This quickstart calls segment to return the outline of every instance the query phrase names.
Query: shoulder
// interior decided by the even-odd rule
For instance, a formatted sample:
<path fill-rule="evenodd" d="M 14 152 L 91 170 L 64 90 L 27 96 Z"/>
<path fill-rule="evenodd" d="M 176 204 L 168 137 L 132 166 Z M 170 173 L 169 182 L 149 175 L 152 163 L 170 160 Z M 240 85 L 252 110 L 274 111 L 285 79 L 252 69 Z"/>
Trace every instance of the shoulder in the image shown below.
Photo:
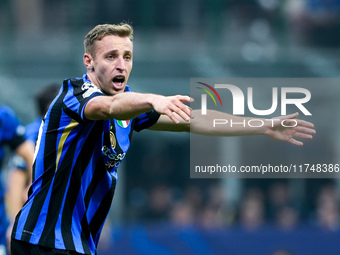
<path fill-rule="evenodd" d="M 105 95 L 102 92 L 97 86 L 92 83 L 88 81 L 87 81 L 81 85 L 81 90 L 84 92 L 83 97 L 87 97 L 93 94 L 94 93 L 99 93 Z"/>
<path fill-rule="evenodd" d="M 80 88 L 81 90 L 83 83 L 84 85 L 84 82 L 82 78 L 77 77 L 75 78 L 68 78 L 63 81 L 63 85 L 65 89 L 65 87 L 69 87 Z"/>
<path fill-rule="evenodd" d="M 14 111 L 11 107 L 4 105 L 0 105 L 0 113 L 1 115 L 5 115 L 16 116 L 15 112 Z"/>
<path fill-rule="evenodd" d="M 72 90 L 76 91 L 76 94 L 84 94 L 83 97 L 86 97 L 91 95 L 96 92 L 102 94 L 103 94 L 99 88 L 90 81 L 84 77 L 82 78 L 73 78 L 65 79 L 64 82 L 64 86 L 68 86 L 67 87 L 71 86 L 72 88 Z"/>
<path fill-rule="evenodd" d="M 15 112 L 11 107 L 3 105 L 0 105 L 0 120 L 1 120 L 7 123 L 18 123 L 19 121 L 19 120 Z"/>
<path fill-rule="evenodd" d="M 21 123 L 14 110 L 11 108 L 7 106 L 1 105 L 0 108 L 0 125 L 1 133 L 2 137 L 7 137 L 4 139 L 10 139 L 15 135 L 19 136 L 23 136 L 25 132 L 25 128 L 24 127 Z"/>
<path fill-rule="evenodd" d="M 104 95 L 104 93 L 95 85 L 88 80 L 83 78 L 68 78 L 70 79 L 65 79 L 63 83 L 63 89 L 62 98 L 66 98 L 69 100 L 75 100 L 70 98 L 77 98 L 78 101 L 87 101 L 92 98 L 99 95 Z"/>

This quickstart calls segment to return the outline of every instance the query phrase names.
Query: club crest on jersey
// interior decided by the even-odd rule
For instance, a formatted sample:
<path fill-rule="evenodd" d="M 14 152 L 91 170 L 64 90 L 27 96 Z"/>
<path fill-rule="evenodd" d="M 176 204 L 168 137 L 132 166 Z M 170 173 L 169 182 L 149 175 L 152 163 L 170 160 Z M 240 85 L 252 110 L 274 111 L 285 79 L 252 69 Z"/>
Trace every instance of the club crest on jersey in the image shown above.
<path fill-rule="evenodd" d="M 117 120 L 118 125 L 124 128 L 127 128 L 129 126 L 130 122 L 130 120 Z"/>
<path fill-rule="evenodd" d="M 113 150 L 114 148 L 115 150 L 116 144 L 116 138 L 113 132 L 111 130 L 110 133 L 110 142 Z"/>

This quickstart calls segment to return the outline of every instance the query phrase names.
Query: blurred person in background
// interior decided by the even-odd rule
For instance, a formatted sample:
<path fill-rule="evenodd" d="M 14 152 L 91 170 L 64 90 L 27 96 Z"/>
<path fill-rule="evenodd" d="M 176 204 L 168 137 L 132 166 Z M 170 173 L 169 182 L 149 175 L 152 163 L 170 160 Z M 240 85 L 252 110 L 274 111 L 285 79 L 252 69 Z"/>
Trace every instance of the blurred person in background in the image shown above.
<path fill-rule="evenodd" d="M 289 231 L 293 230 L 298 226 L 299 222 L 299 212 L 293 207 L 288 205 L 283 207 L 276 211 L 276 219 L 275 224 L 278 229 L 285 231 Z"/>
<path fill-rule="evenodd" d="M 162 185 L 157 185 L 151 188 L 149 192 L 148 199 L 148 205 L 145 212 L 144 211 L 143 220 L 144 220 L 148 222 L 152 220 L 152 221 L 159 222 L 163 222 L 169 219 L 169 213 L 174 201 L 173 200 L 173 196 L 171 188 L 164 184 Z"/>
<path fill-rule="evenodd" d="M 322 201 L 318 206 L 316 210 L 317 216 L 317 224 L 320 229 L 328 231 L 338 231 L 340 226 L 340 219 L 339 208 L 338 204 L 333 201 L 329 200 L 325 200 L 327 201 Z"/>
<path fill-rule="evenodd" d="M 294 38 L 297 38 L 299 43 L 320 47 L 338 47 L 340 44 L 339 28 L 340 29 L 340 0 L 290 0 L 286 2 L 285 12 L 286 12 L 288 19 L 289 27 Z"/>
<path fill-rule="evenodd" d="M 15 174 L 7 181 L 7 192 L 2 184 L 5 182 L 2 180 L 3 174 L 0 175 L 0 255 L 6 254 L 6 244 L 9 240 L 7 235 L 10 233 L 15 216 L 23 205 L 25 196 L 27 197 L 26 191 L 31 179 L 33 156 L 33 145 L 25 139 L 25 129 L 22 125 L 13 109 L 7 106 L 0 105 L 0 160 L 2 164 L 8 148 L 23 158 L 26 164 L 27 171 L 22 174 Z"/>
<path fill-rule="evenodd" d="M 327 185 L 320 189 L 317 199 L 316 204 L 316 219 L 317 228 L 326 231 L 340 231 L 340 217 L 338 193 L 336 187 L 332 185 Z"/>
<path fill-rule="evenodd" d="M 233 136 L 238 135 L 266 135 L 274 139 L 301 146 L 302 142 L 295 139 L 311 139 L 314 133 L 313 124 L 302 120 L 293 121 L 298 125 L 288 128 L 280 126 L 269 125 L 256 128 L 211 128 L 206 117 L 240 120 L 239 118 L 225 113 L 215 112 L 202 117 L 198 112 L 194 113 L 186 103 L 192 102 L 191 98 L 185 95 L 165 96 L 155 94 L 132 92 L 127 83 L 132 68 L 133 52 L 133 31 L 131 26 L 127 24 L 114 25 L 105 24 L 96 26 L 85 37 L 84 44 L 85 48 L 84 61 L 87 71 L 82 77 L 64 80 L 60 93 L 50 106 L 39 133 L 34 164 L 33 184 L 30 188 L 28 201 L 17 215 L 12 234 L 11 249 L 12 255 L 25 254 L 53 254 L 57 253 L 74 254 L 95 254 L 103 226 L 111 205 L 118 177 L 117 170 L 128 150 L 133 131 L 140 131 L 148 128 L 159 131 L 182 131 L 205 135 Z M 283 118 L 295 119 L 298 115 L 296 112 Z M 279 121 L 284 117 L 278 117 Z"/>
<path fill-rule="evenodd" d="M 201 210 L 202 210 L 204 203 L 204 197 L 203 190 L 199 187 L 194 185 L 190 185 L 186 187 L 183 193 L 181 200 L 183 204 L 186 204 L 190 206 L 194 215 L 195 221 L 197 224 L 197 218 L 200 211 Z"/>
<path fill-rule="evenodd" d="M 248 231 L 252 231 L 257 230 L 263 227 L 265 223 L 265 211 L 264 194 L 260 189 L 256 188 L 250 188 L 246 193 L 243 198 L 240 205 L 239 212 L 239 219 L 238 219 L 241 229 Z"/>
<path fill-rule="evenodd" d="M 31 144 L 32 147 L 34 147 L 42 120 L 47 111 L 50 104 L 57 94 L 61 87 L 57 84 L 49 84 L 41 89 L 35 96 L 35 101 L 39 116 L 32 122 L 25 126 L 25 136 L 26 142 Z M 28 188 L 27 177 L 28 173 L 27 172 L 28 167 L 27 166 L 27 162 L 20 154 L 15 154 L 11 157 L 9 165 L 8 184 L 6 192 L 6 198 L 7 203 L 12 203 L 9 201 L 15 201 L 20 198 L 13 199 L 13 195 L 18 193 L 19 188 L 24 185 L 20 183 L 26 183 L 26 187 Z M 27 199 L 27 192 L 25 192 L 25 196 L 21 196 L 21 202 L 16 204 L 15 208 L 13 209 L 14 213 L 12 214 L 13 220 L 16 214 L 21 208 L 24 203 Z M 10 205 L 8 206 L 11 208 L 14 206 Z"/>
<path fill-rule="evenodd" d="M 57 96 L 60 89 L 60 85 L 56 83 L 52 83 L 45 86 L 36 93 L 35 97 L 35 101 L 38 112 L 38 117 L 31 123 L 27 125 L 26 126 L 26 136 L 28 140 L 35 144 L 36 140 L 38 136 L 39 128 L 44 117 L 51 103 L 56 96 Z"/>
<path fill-rule="evenodd" d="M 179 201 L 173 205 L 170 211 L 170 215 L 169 217 L 171 224 L 173 224 L 177 227 L 181 228 L 185 228 L 195 226 L 197 222 L 195 211 L 191 204 L 186 203 L 183 201 Z"/>
<path fill-rule="evenodd" d="M 25 126 L 25 136 L 26 142 L 31 144 L 33 148 L 37 139 L 40 125 L 43 118 L 47 111 L 49 106 L 52 101 L 58 94 L 61 85 L 54 83 L 46 86 L 39 90 L 35 97 L 35 101 L 38 112 L 38 117 L 34 121 L 30 123 Z M 19 196 L 17 184 L 22 183 L 27 182 L 27 167 L 26 160 L 18 154 L 14 154 L 10 161 L 9 166 L 10 170 L 8 176 L 8 183 L 6 193 L 8 203 L 12 203 L 9 201 L 16 201 L 16 199 L 12 199 L 15 193 Z M 21 196 L 21 203 L 16 203 L 16 207 L 18 207 L 14 209 L 15 212 L 13 218 L 21 208 L 24 203 L 27 199 L 27 192 L 25 192 L 25 196 Z M 21 187 L 21 184 L 18 186 Z M 28 185 L 28 183 L 25 184 Z"/>
<path fill-rule="evenodd" d="M 262 227 L 265 221 L 264 214 L 264 206 L 262 201 L 255 199 L 249 198 L 242 201 L 242 202 L 240 210 L 240 219 L 239 219 L 241 226 L 244 230 L 250 230 L 248 231 L 256 230 Z"/>
<path fill-rule="evenodd" d="M 274 181 L 270 186 L 268 192 L 267 218 L 272 222 L 278 221 L 278 215 L 284 216 L 284 215 L 288 216 L 289 212 L 294 212 L 298 214 L 302 210 L 300 205 L 294 200 L 291 194 L 291 190 L 287 182 L 283 181 Z"/>
<path fill-rule="evenodd" d="M 290 205 L 291 201 L 290 200 L 290 191 L 288 186 L 287 183 L 279 182 L 275 182 L 270 185 L 268 193 L 268 211 L 267 213 L 270 220 L 274 220 L 277 213 L 280 209 L 288 205 Z"/>
<path fill-rule="evenodd" d="M 233 223 L 235 217 L 234 206 L 228 201 L 226 192 L 223 189 L 222 185 L 218 183 L 210 185 L 207 189 L 208 189 L 207 199 L 206 197 L 205 202 L 199 212 L 200 212 L 199 221 L 199 225 L 205 229 L 211 230 L 229 226 Z"/>
<path fill-rule="evenodd" d="M 212 230 L 221 228 L 225 226 L 224 216 L 221 210 L 210 204 L 207 204 L 200 212 L 199 225 L 206 230 Z"/>
<path fill-rule="evenodd" d="M 47 111 L 50 104 L 57 95 L 60 89 L 60 85 L 54 83 L 46 86 L 41 89 L 36 93 L 35 98 L 36 107 L 38 111 L 38 117 L 36 117 L 34 121 L 30 123 L 25 126 L 25 135 L 26 141 L 31 143 L 34 147 L 38 136 L 39 128 L 43 119 L 43 118 Z M 14 155 L 11 159 L 9 164 L 10 172 L 9 179 L 16 179 L 15 175 L 20 175 L 25 174 L 21 171 L 26 171 L 27 167 L 26 168 L 26 163 L 24 159 L 18 155 Z"/>

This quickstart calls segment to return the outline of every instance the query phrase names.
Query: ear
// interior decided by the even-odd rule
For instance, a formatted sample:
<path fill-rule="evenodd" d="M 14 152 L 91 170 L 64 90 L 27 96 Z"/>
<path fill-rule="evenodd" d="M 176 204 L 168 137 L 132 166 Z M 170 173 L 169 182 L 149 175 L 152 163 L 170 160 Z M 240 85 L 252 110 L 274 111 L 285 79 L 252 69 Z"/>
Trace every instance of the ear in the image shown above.
<path fill-rule="evenodd" d="M 84 60 L 84 64 L 88 70 L 94 71 L 93 63 L 93 59 L 90 53 L 85 53 L 84 55 L 83 62 Z"/>

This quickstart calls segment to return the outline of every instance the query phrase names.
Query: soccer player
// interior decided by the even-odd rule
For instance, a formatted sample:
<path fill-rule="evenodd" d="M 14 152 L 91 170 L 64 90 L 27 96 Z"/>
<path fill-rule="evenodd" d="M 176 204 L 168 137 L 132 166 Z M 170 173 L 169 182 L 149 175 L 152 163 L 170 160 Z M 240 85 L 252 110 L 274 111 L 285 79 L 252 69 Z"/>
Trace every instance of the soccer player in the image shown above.
<path fill-rule="evenodd" d="M 179 131 L 191 131 L 204 134 L 211 134 L 211 130 L 200 124 L 200 117 L 190 120 L 191 110 L 188 104 L 193 100 L 188 96 L 183 95 L 167 96 L 134 92 L 126 84 L 132 69 L 133 55 L 133 31 L 131 26 L 127 24 L 113 25 L 106 24 L 96 26 L 84 38 L 85 51 L 83 60 L 87 71 L 82 77 L 64 80 L 61 91 L 51 105 L 45 117 L 39 133 L 34 165 L 33 180 L 28 200 L 18 214 L 13 228 L 11 246 L 12 255 L 29 254 L 95 254 L 101 231 L 110 208 L 118 178 L 117 170 L 128 150 L 133 132 L 149 128 L 154 130 Z M 311 123 L 298 120 L 298 126 L 292 128 L 272 127 L 267 126 L 250 130 L 233 130 L 220 128 L 215 135 L 235 135 L 266 134 L 273 138 L 301 145 L 295 138 L 303 138 L 310 139 L 315 132 Z M 224 118 L 231 117 L 225 113 Z"/>
<path fill-rule="evenodd" d="M 7 184 L 8 186 L 13 185 L 13 191 L 10 196 L 6 196 L 7 201 L 6 205 L 4 200 L 5 190 L 1 184 L 4 183 L 1 179 L 2 175 L 0 175 L 0 255 L 6 254 L 6 234 L 9 227 L 9 223 L 12 224 L 16 215 L 23 205 L 23 200 L 24 192 L 27 191 L 26 186 L 32 171 L 33 153 L 33 146 L 25 140 L 25 128 L 22 126 L 13 109 L 4 105 L 0 105 L 0 163 L 4 159 L 7 148 L 15 152 L 25 160 L 29 174 L 26 174 L 23 178 L 15 179 L 10 183 Z"/>
<path fill-rule="evenodd" d="M 17 192 L 24 188 L 28 185 L 28 177 L 31 177 L 32 173 L 27 172 L 28 169 L 26 160 L 19 155 L 15 154 L 10 160 L 10 170 L 8 176 L 6 194 L 6 198 L 7 208 L 9 212 L 13 219 L 14 219 L 17 213 L 22 207 L 22 206 L 27 199 L 27 189 L 25 189 L 24 195 L 20 195 L 21 192 Z M 26 142 L 30 143 L 33 148 L 37 139 L 40 125 L 41 125 L 42 119 L 46 113 L 50 104 L 55 97 L 58 93 L 60 89 L 60 85 L 52 83 L 46 86 L 39 90 L 35 97 L 36 106 L 38 111 L 38 117 L 32 122 L 25 126 L 25 134 Z"/>

